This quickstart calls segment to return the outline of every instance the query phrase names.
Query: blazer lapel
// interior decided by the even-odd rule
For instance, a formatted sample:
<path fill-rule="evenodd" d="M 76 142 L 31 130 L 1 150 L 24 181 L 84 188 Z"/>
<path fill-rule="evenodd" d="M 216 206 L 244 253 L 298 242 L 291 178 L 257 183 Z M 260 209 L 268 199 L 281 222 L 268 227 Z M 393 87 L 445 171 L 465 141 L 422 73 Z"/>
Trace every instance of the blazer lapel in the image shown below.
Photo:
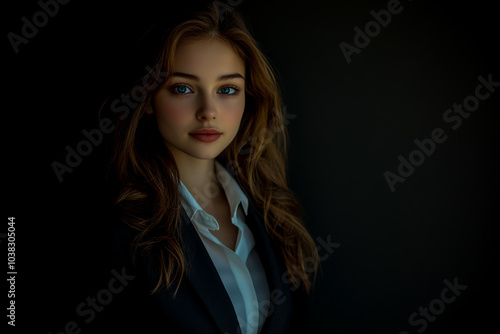
<path fill-rule="evenodd" d="M 183 223 L 183 233 L 184 250 L 187 262 L 187 278 L 196 291 L 222 333 L 241 333 L 237 317 L 229 297 L 215 267 L 198 234 L 183 208 L 181 208 L 181 216 Z M 266 273 L 271 294 L 271 308 L 260 334 L 267 334 L 288 333 L 292 314 L 292 298 L 289 287 L 284 280 L 286 269 L 281 253 L 274 247 L 258 213 L 254 206 L 250 203 L 246 223 L 252 232 L 255 240 L 255 245 Z"/>
<path fill-rule="evenodd" d="M 288 333 L 292 312 L 292 298 L 289 287 L 284 280 L 286 269 L 281 253 L 274 247 L 258 213 L 254 206 L 250 204 L 246 223 L 253 233 L 259 255 L 262 263 L 265 269 L 271 294 L 271 301 L 272 305 L 270 311 L 261 331 L 261 334 L 268 333 Z"/>
<path fill-rule="evenodd" d="M 183 223 L 183 239 L 185 256 L 187 264 L 187 278 L 197 292 L 200 298 L 207 308 L 217 325 L 221 333 L 236 333 L 240 332 L 238 320 L 230 299 L 215 267 L 198 234 L 183 208 L 181 208 L 181 215 Z"/>

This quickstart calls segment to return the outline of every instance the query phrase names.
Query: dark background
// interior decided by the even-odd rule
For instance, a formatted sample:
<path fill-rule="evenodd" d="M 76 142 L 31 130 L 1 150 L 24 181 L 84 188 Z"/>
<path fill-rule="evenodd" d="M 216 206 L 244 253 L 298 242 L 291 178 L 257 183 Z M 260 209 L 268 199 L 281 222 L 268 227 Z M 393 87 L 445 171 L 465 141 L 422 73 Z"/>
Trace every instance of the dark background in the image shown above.
<path fill-rule="evenodd" d="M 498 13 L 488 1 L 460 2 L 402 1 L 403 11 L 393 16 L 391 21 L 348 65 L 338 45 L 343 41 L 353 45 L 355 25 L 361 28 L 372 19 L 369 11 L 386 9 L 388 1 L 245 1 L 237 6 L 249 20 L 254 35 L 278 73 L 287 113 L 297 116 L 288 123 L 290 139 L 289 156 L 290 185 L 303 205 L 307 225 L 313 237 L 341 244 L 322 264 L 322 270 L 310 299 L 311 333 L 416 333 L 420 327 L 410 326 L 408 317 L 440 296 L 445 278 L 468 286 L 465 291 L 426 327 L 425 333 L 485 332 L 496 329 L 499 297 L 495 267 L 498 263 L 497 227 L 499 92 L 494 93 L 455 131 L 441 119 L 444 111 L 474 93 L 480 75 L 500 81 L 498 41 Z M 150 64 L 138 49 L 137 40 L 152 21 L 175 14 L 168 2 L 104 2 L 75 0 L 60 6 L 58 14 L 15 54 L 5 36 L 5 68 L 3 105 L 4 139 L 3 157 L 6 205 L 4 217 L 16 216 L 17 240 L 17 330 L 29 328 L 42 333 L 60 332 L 71 319 L 82 325 L 82 333 L 92 332 L 75 313 L 76 306 L 108 285 L 111 268 L 106 260 L 105 177 L 106 143 L 99 146 L 60 184 L 51 167 L 53 160 L 64 161 L 66 144 L 73 147 L 84 138 L 80 131 L 97 127 L 99 106 L 136 72 Z M 416 147 L 413 140 L 429 138 L 432 130 L 439 127 L 449 136 L 404 183 L 398 183 L 392 193 L 382 175 L 386 171 L 397 172 L 399 154 L 407 157 Z M 10 31 L 20 33 L 22 16 L 30 17 L 41 9 L 36 1 L 22 1 L 3 10 L 4 36 Z"/>

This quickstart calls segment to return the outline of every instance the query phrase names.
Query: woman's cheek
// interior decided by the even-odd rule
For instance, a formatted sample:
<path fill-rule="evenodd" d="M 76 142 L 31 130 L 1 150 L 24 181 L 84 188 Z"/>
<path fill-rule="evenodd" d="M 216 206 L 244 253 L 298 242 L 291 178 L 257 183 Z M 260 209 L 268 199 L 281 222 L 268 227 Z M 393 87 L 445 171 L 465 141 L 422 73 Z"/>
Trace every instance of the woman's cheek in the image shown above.
<path fill-rule="evenodd" d="M 226 124 L 227 124 L 233 127 L 238 127 L 240 122 L 241 121 L 244 110 L 244 106 L 241 107 L 239 106 L 236 107 L 227 109 L 226 110 L 224 119 L 225 117 Z"/>
<path fill-rule="evenodd" d="M 168 125 L 176 127 L 181 125 L 185 123 L 189 119 L 189 115 L 183 107 L 174 105 L 163 105 L 161 109 L 158 112 L 159 119 L 157 120 L 165 125 L 169 124 Z"/>

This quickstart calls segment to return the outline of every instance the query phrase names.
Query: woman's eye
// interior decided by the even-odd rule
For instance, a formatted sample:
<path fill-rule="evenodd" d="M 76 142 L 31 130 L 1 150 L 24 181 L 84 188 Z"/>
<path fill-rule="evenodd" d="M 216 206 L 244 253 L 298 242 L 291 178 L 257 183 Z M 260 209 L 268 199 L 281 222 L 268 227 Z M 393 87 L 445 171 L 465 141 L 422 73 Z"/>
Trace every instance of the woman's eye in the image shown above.
<path fill-rule="evenodd" d="M 221 88 L 219 91 L 219 93 L 226 95 L 237 95 L 239 90 L 235 87 L 226 86 L 226 87 Z"/>
<path fill-rule="evenodd" d="M 186 94 L 190 92 L 192 92 L 187 86 L 183 85 L 179 85 L 174 87 L 173 87 L 172 91 L 176 94 L 178 95 L 182 95 Z"/>
<path fill-rule="evenodd" d="M 184 85 L 176 85 L 178 86 L 174 86 L 171 90 L 175 95 L 186 95 L 193 92 L 188 86 Z M 237 95 L 239 91 L 239 87 L 226 86 L 221 88 L 218 92 L 219 94 L 228 95 Z"/>

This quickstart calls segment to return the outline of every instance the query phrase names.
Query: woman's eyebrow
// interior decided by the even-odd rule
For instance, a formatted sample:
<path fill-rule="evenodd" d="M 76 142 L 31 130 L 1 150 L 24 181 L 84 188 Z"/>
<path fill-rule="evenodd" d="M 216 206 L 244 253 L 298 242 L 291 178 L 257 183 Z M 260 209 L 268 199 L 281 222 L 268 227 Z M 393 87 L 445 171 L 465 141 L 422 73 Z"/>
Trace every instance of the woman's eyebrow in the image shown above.
<path fill-rule="evenodd" d="M 240 78 L 244 80 L 246 79 L 240 74 L 238 73 L 231 73 L 233 74 L 228 74 L 222 75 L 217 78 L 217 81 L 222 81 L 235 78 Z M 198 76 L 181 72 L 175 72 L 170 76 L 175 77 L 173 76 L 181 77 L 189 79 L 196 81 L 200 80 Z"/>

